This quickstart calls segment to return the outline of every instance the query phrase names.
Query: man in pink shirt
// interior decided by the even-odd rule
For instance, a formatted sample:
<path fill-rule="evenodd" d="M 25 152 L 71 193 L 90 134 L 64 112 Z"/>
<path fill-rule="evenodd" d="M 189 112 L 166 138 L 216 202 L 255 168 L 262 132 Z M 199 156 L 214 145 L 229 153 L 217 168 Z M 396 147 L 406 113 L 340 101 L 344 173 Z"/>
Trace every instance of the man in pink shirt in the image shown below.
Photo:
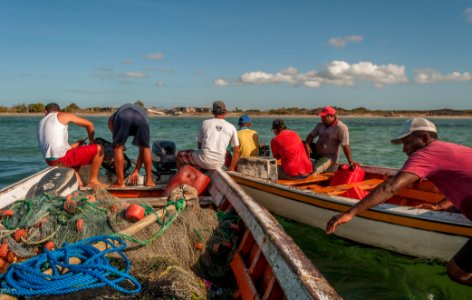
<path fill-rule="evenodd" d="M 272 126 L 272 130 L 276 136 L 270 141 L 271 148 L 274 158 L 281 160 L 281 167 L 278 168 L 278 179 L 292 179 L 308 177 L 313 171 L 312 164 L 305 151 L 304 145 L 299 136 L 296 132 L 287 129 L 283 119 L 274 119 Z"/>
<path fill-rule="evenodd" d="M 361 201 L 346 212 L 335 216 L 328 221 L 326 229 L 328 234 L 333 233 L 338 225 L 348 222 L 356 215 L 391 198 L 397 191 L 417 181 L 428 177 L 446 197 L 436 204 L 425 204 L 420 207 L 436 210 L 444 210 L 453 206 L 472 221 L 472 148 L 456 144 L 438 141 L 436 126 L 431 122 L 422 118 L 415 118 L 406 121 L 403 126 L 400 135 L 390 142 L 397 144 L 403 143 L 403 150 L 408 156 L 407 161 L 397 174 L 380 185 Z M 463 247 L 449 262 L 447 268 L 448 274 L 451 279 L 461 284 L 472 285 L 472 238 Z"/>

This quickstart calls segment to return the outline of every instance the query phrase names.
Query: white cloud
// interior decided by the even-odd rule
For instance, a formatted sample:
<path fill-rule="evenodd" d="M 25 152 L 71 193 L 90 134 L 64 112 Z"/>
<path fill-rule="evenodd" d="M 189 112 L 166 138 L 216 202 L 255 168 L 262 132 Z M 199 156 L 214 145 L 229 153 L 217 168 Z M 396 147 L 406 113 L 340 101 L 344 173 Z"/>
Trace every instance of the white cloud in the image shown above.
<path fill-rule="evenodd" d="M 334 37 L 329 39 L 328 42 L 331 46 L 338 48 L 342 48 L 346 46 L 348 42 L 354 42 L 358 43 L 363 41 L 363 36 L 359 35 L 350 35 L 352 36 L 340 37 Z"/>
<path fill-rule="evenodd" d="M 152 53 L 150 54 L 149 54 L 145 56 L 147 59 L 156 60 L 163 60 L 164 58 L 164 54 L 162 53 Z"/>
<path fill-rule="evenodd" d="M 149 77 L 144 73 L 142 72 L 134 72 L 130 71 L 122 74 L 122 76 L 128 78 L 132 78 L 141 79 Z"/>
<path fill-rule="evenodd" d="M 361 81 L 371 82 L 375 86 L 380 88 L 387 84 L 395 84 L 409 81 L 405 73 L 405 66 L 391 64 L 383 65 L 376 65 L 370 62 L 361 62 L 354 64 L 350 64 L 344 61 L 332 61 L 321 71 L 311 70 L 305 73 L 301 73 L 293 66 L 275 73 L 269 73 L 261 71 L 255 71 L 242 74 L 235 84 L 269 84 L 286 83 L 293 86 L 298 85 L 303 85 L 307 87 L 315 88 L 319 87 L 323 84 L 330 84 L 340 86 L 353 86 L 356 82 Z"/>
<path fill-rule="evenodd" d="M 213 82 L 214 85 L 219 86 L 228 86 L 229 84 L 226 80 L 219 78 L 220 79 L 215 79 Z"/>
<path fill-rule="evenodd" d="M 468 81 L 472 80 L 472 74 L 468 72 L 461 73 L 456 71 L 452 72 L 448 74 L 442 74 L 437 71 L 429 69 L 421 70 L 416 71 L 415 81 L 420 84 L 425 84 L 430 83 L 450 81 Z"/>
<path fill-rule="evenodd" d="M 162 87 L 166 86 L 165 82 L 163 81 L 157 81 L 155 84 L 155 86 Z"/>
<path fill-rule="evenodd" d="M 468 7 L 470 8 L 465 9 L 464 14 L 465 15 L 468 22 L 472 22 L 472 7 Z"/>

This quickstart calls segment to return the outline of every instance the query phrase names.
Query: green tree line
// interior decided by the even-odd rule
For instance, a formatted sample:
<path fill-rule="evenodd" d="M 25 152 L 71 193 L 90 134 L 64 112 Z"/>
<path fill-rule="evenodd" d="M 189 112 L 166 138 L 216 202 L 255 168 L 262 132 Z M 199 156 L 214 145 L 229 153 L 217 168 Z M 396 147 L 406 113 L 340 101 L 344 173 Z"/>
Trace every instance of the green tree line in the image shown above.
<path fill-rule="evenodd" d="M 360 115 L 391 116 L 421 114 L 431 116 L 472 116 L 472 110 L 456 110 L 447 108 L 432 110 L 372 110 L 365 107 L 359 107 L 351 109 L 347 109 L 342 107 L 334 106 L 338 114 L 343 115 Z M 322 109 L 322 107 L 312 108 L 288 107 L 278 108 L 266 110 L 252 109 L 243 110 L 237 107 L 230 112 L 241 114 L 244 113 L 252 115 L 264 115 L 268 114 L 277 115 L 318 115 Z M 45 106 L 45 104 L 39 102 L 29 104 L 23 103 L 12 106 L 0 106 L 0 113 L 43 113 Z M 111 112 L 113 109 L 109 107 L 93 107 L 81 108 L 76 103 L 72 103 L 62 108 L 62 111 L 71 112 L 81 112 L 85 113 L 104 112 Z M 145 107 L 144 101 L 138 100 L 134 104 Z"/>

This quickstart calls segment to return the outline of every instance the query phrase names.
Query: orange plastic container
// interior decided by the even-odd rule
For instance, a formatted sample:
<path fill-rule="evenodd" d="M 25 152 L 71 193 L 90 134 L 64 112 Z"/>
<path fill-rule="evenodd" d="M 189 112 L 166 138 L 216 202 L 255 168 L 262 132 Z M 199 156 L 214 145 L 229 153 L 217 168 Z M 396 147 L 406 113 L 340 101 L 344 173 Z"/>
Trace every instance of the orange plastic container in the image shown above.
<path fill-rule="evenodd" d="M 183 165 L 178 171 L 170 181 L 163 195 L 168 195 L 173 189 L 183 184 L 187 184 L 193 187 L 198 191 L 198 195 L 201 195 L 203 193 L 210 182 L 210 178 L 206 175 L 189 165 Z"/>
<path fill-rule="evenodd" d="M 348 184 L 362 181 L 364 177 L 365 173 L 365 171 L 361 169 L 358 165 L 351 166 L 347 165 L 341 165 L 335 173 L 330 183 L 330 186 L 342 185 L 343 184 Z"/>

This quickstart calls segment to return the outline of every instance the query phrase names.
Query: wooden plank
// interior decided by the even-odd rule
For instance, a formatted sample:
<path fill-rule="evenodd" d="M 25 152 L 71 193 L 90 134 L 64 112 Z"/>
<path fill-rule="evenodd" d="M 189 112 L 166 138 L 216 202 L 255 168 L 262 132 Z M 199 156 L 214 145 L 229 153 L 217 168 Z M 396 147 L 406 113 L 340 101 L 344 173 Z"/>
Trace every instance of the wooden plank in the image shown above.
<path fill-rule="evenodd" d="M 255 241 L 249 229 L 246 229 L 246 230 L 240 243 L 238 247 L 238 251 L 240 252 L 243 257 L 247 256 L 251 250 L 255 242 Z"/>
<path fill-rule="evenodd" d="M 327 175 L 323 174 L 313 174 L 303 179 L 286 180 L 280 179 L 277 182 L 277 183 L 290 186 L 295 186 L 313 183 L 329 180 L 330 180 L 332 176 Z"/>
<path fill-rule="evenodd" d="M 167 205 L 168 199 L 167 201 L 167 197 L 149 197 L 145 198 L 120 198 L 121 202 L 129 205 L 132 204 L 145 204 L 149 205 L 153 207 L 162 207 L 166 205 Z"/>
<path fill-rule="evenodd" d="M 268 286 L 262 298 L 262 300 L 271 300 L 280 299 L 285 296 L 284 295 L 282 290 L 275 277 L 273 277 Z"/>
<path fill-rule="evenodd" d="M 332 194 L 340 194 L 351 188 L 356 187 L 358 187 L 364 190 L 370 190 L 374 188 L 378 185 L 382 183 L 384 180 L 380 179 L 368 179 L 370 180 L 366 180 L 359 182 L 348 184 L 339 185 L 335 186 L 331 186 L 319 188 L 311 188 L 310 190 L 315 191 L 313 192 Z"/>
<path fill-rule="evenodd" d="M 233 272 L 239 288 L 240 294 L 243 300 L 256 299 L 260 299 L 256 289 L 252 280 L 244 263 L 243 259 L 240 254 L 239 251 L 235 251 L 232 259 L 230 265 Z"/>
<path fill-rule="evenodd" d="M 435 203 L 441 200 L 445 197 L 443 194 L 425 191 L 418 190 L 410 188 L 403 188 L 396 193 L 397 196 L 418 200 L 430 203 Z"/>
<path fill-rule="evenodd" d="M 259 280 L 268 264 L 267 261 L 263 255 L 262 251 L 258 246 L 257 249 L 252 257 L 249 269 L 249 273 L 251 277 L 255 282 Z"/>

